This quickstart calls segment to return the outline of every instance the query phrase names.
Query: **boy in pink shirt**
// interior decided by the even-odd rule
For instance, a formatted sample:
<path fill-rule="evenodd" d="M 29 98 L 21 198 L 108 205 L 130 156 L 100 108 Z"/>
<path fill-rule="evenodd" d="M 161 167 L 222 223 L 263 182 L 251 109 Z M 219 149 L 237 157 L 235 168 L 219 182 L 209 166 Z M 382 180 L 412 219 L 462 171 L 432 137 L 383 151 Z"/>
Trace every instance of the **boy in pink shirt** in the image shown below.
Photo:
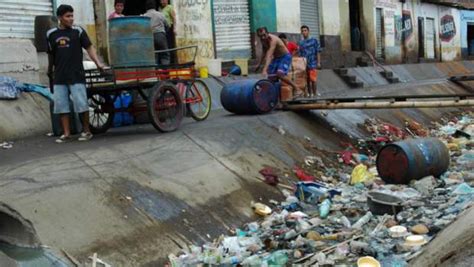
<path fill-rule="evenodd" d="M 110 14 L 108 18 L 109 20 L 115 18 L 122 17 L 124 16 L 123 13 L 125 2 L 125 0 L 115 0 L 114 6 L 115 10 L 114 12 Z"/>

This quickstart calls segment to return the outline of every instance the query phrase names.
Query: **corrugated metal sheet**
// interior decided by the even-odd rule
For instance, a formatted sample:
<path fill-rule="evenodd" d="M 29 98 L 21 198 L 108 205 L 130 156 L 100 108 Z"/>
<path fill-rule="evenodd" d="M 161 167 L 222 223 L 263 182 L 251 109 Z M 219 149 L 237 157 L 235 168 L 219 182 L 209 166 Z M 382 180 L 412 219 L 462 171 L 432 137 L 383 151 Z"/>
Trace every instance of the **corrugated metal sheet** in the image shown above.
<path fill-rule="evenodd" d="M 300 0 L 300 2 L 301 24 L 309 27 L 311 35 L 319 40 L 320 32 L 319 14 L 319 10 L 318 1 L 316 0 Z"/>
<path fill-rule="evenodd" d="M 52 0 L 37 0 L 33 1 L 21 0 L 0 0 L 0 37 L 19 38 L 25 38 L 34 39 L 34 21 L 36 16 L 41 15 L 52 15 Z"/>
<path fill-rule="evenodd" d="M 246 58 L 250 58 L 251 56 L 250 17 L 248 0 L 214 0 L 213 3 L 214 18 L 215 34 L 217 57 L 225 59 Z"/>
<path fill-rule="evenodd" d="M 382 16 L 383 11 L 381 8 L 377 8 L 376 11 L 376 51 L 375 55 L 377 59 L 383 59 L 383 14 Z"/>
<path fill-rule="evenodd" d="M 435 26 L 434 19 L 432 18 L 428 18 L 426 19 L 425 28 L 425 41 L 426 57 L 429 59 L 434 59 L 435 57 Z"/>

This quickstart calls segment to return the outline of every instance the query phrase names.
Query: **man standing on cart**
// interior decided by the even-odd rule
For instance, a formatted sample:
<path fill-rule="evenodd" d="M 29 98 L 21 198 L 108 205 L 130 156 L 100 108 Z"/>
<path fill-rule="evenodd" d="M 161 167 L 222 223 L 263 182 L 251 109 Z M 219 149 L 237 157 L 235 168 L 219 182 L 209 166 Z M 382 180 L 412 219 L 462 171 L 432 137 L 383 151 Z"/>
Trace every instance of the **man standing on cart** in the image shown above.
<path fill-rule="evenodd" d="M 143 15 L 151 19 L 151 25 L 154 37 L 154 44 L 155 52 L 163 50 L 168 50 L 168 43 L 166 33 L 166 29 L 168 26 L 165 16 L 160 12 L 156 10 L 156 4 L 155 0 L 147 0 L 146 5 L 147 12 Z M 156 61 L 158 65 L 170 65 L 170 52 L 161 52 L 156 54 Z"/>
<path fill-rule="evenodd" d="M 83 65 L 83 55 L 82 48 L 86 49 L 87 53 L 101 71 L 104 69 L 104 65 L 99 61 L 95 50 L 86 32 L 83 28 L 74 25 L 74 10 L 72 6 L 68 5 L 60 5 L 57 10 L 57 16 L 60 22 L 59 26 L 50 30 L 47 32 L 48 50 L 48 76 L 53 79 L 54 87 L 54 114 L 60 114 L 61 122 L 64 134 L 55 141 L 58 143 L 64 143 L 71 140 L 70 123 L 69 113 L 74 112 L 79 113 L 82 121 L 83 131 L 78 140 L 81 141 L 87 141 L 91 139 L 92 135 L 89 125 L 89 105 L 88 107 L 85 73 Z M 70 110 L 70 96 L 72 96 L 74 107 L 74 111 Z"/>

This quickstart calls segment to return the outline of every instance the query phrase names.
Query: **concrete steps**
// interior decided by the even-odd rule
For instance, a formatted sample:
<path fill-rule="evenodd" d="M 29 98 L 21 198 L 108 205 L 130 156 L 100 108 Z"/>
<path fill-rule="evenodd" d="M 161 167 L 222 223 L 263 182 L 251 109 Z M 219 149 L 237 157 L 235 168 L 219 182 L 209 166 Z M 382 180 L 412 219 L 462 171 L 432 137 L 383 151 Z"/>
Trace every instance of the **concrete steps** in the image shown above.
<path fill-rule="evenodd" d="M 392 84 L 401 82 L 400 81 L 400 79 L 391 71 L 386 70 L 379 72 L 388 82 Z"/>
<path fill-rule="evenodd" d="M 336 68 L 338 69 L 334 69 L 334 71 L 340 78 L 344 80 L 344 82 L 352 88 L 359 88 L 364 87 L 364 83 L 360 81 L 357 77 L 357 76 L 349 74 L 349 70 L 346 68 Z"/>

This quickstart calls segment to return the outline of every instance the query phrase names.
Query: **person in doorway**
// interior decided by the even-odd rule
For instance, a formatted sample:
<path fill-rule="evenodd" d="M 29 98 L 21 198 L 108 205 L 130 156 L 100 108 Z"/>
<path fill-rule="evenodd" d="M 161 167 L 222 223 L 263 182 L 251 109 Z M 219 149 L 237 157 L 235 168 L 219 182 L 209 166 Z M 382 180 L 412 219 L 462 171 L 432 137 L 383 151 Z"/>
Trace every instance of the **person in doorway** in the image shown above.
<path fill-rule="evenodd" d="M 84 29 L 74 25 L 74 10 L 72 6 L 68 5 L 60 5 L 57 9 L 57 16 L 60 22 L 58 27 L 52 29 L 47 32 L 48 50 L 48 76 L 53 79 L 54 89 L 53 100 L 54 98 L 54 114 L 60 114 L 61 122 L 64 134 L 55 141 L 58 143 L 63 143 L 71 140 L 70 125 L 69 119 L 70 107 L 69 101 L 71 95 L 73 100 L 74 108 L 74 112 L 79 113 L 82 121 L 83 131 L 79 137 L 79 141 L 87 141 L 91 139 L 92 135 L 89 125 L 89 108 L 87 98 L 87 93 L 85 83 L 85 72 L 83 66 L 83 47 L 98 68 L 103 71 L 105 66 L 99 61 L 96 51 Z"/>
<path fill-rule="evenodd" d="M 279 37 L 284 43 L 292 56 L 295 56 L 298 52 L 298 45 L 294 42 L 289 41 L 287 38 L 286 34 L 282 33 L 279 36 Z"/>
<path fill-rule="evenodd" d="M 171 49 L 176 48 L 176 14 L 174 8 L 169 2 L 169 0 L 160 0 L 160 10 L 163 14 L 167 20 L 168 26 L 166 30 L 166 34 L 167 38 L 168 46 Z M 171 63 L 177 63 L 177 56 L 176 51 L 174 51 L 170 53 L 171 61 Z"/>
<path fill-rule="evenodd" d="M 300 42 L 299 47 L 299 52 L 300 56 L 305 57 L 307 61 L 307 65 L 308 89 L 310 97 L 315 97 L 320 94 L 317 94 L 317 83 L 318 71 L 321 67 L 320 53 L 321 51 L 320 44 L 318 40 L 310 36 L 310 30 L 308 26 L 304 25 L 301 28 L 301 33 L 303 38 Z"/>
<path fill-rule="evenodd" d="M 292 61 L 292 57 L 287 48 L 281 39 L 274 35 L 269 33 L 266 27 L 262 27 L 257 30 L 257 34 L 261 41 L 264 48 L 264 54 L 261 62 L 265 61 L 262 73 L 264 75 L 268 75 L 269 78 L 273 80 L 278 79 L 288 84 L 292 87 L 294 92 L 298 91 L 296 86 L 291 80 L 286 77 L 291 67 Z"/>
<path fill-rule="evenodd" d="M 123 12 L 125 4 L 125 0 L 115 0 L 114 5 L 114 12 L 111 13 L 108 18 L 109 20 L 115 18 L 124 17 Z"/>
<path fill-rule="evenodd" d="M 168 25 L 167 21 L 164 15 L 160 12 L 156 10 L 156 4 L 155 0 L 147 0 L 146 5 L 147 12 L 143 15 L 151 18 L 151 25 L 154 37 L 154 47 L 156 52 L 163 50 L 168 50 L 168 45 L 166 35 L 166 28 Z M 156 54 L 156 61 L 158 65 L 170 65 L 170 57 L 169 52 L 160 52 Z"/>

